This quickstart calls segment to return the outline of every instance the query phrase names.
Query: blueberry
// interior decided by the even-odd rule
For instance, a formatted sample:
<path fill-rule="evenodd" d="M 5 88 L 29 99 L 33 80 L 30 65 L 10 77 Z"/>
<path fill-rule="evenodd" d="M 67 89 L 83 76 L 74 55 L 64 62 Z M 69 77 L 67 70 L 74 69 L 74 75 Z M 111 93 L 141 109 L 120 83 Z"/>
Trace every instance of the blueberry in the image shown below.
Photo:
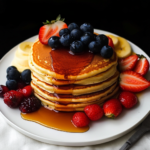
<path fill-rule="evenodd" d="M 69 47 L 72 40 L 70 34 L 63 34 L 60 38 L 60 42 L 63 46 L 67 47 L 68 45 Z"/>
<path fill-rule="evenodd" d="M 96 36 L 98 35 L 94 34 L 93 35 L 94 42 L 96 40 Z"/>
<path fill-rule="evenodd" d="M 102 57 L 107 59 L 112 57 L 113 53 L 113 51 L 112 47 L 111 47 L 107 45 L 103 46 L 100 52 L 100 53 Z"/>
<path fill-rule="evenodd" d="M 24 70 L 21 74 L 21 77 L 22 81 L 27 82 L 31 82 L 31 71 L 28 69 Z"/>
<path fill-rule="evenodd" d="M 90 35 L 92 34 L 86 33 L 82 36 L 81 36 L 80 40 L 85 46 L 89 46 L 88 45 L 93 39 L 94 38 Z"/>
<path fill-rule="evenodd" d="M 91 42 L 90 42 L 88 46 L 89 50 L 93 53 L 99 53 L 102 47 L 102 45 L 100 41 L 93 41 Z"/>
<path fill-rule="evenodd" d="M 94 34 L 90 32 L 85 32 L 84 36 L 86 34 L 87 34 L 91 36 L 93 41 L 95 41 L 95 34 Z"/>
<path fill-rule="evenodd" d="M 79 53 L 84 51 L 84 46 L 82 42 L 78 40 L 79 41 L 73 41 L 70 46 L 70 50 L 74 53 Z"/>
<path fill-rule="evenodd" d="M 86 23 L 85 23 L 81 25 L 80 28 L 83 32 L 89 32 L 93 33 L 94 30 L 92 26 L 90 25 L 92 24 Z"/>
<path fill-rule="evenodd" d="M 59 45 L 61 45 L 59 39 L 61 39 L 57 36 L 51 36 L 48 41 L 48 45 L 53 48 L 57 48 L 61 46 Z"/>
<path fill-rule="evenodd" d="M 6 71 L 8 75 L 8 73 L 11 69 L 12 70 L 16 70 L 18 69 L 14 66 L 10 66 L 6 69 L 8 70 Z"/>
<path fill-rule="evenodd" d="M 79 40 L 82 34 L 82 31 L 79 29 L 73 29 L 70 34 L 73 40 Z"/>
<path fill-rule="evenodd" d="M 18 70 L 14 69 L 10 69 L 8 72 L 7 77 L 8 80 L 16 80 L 16 81 L 20 79 L 20 72 Z"/>
<path fill-rule="evenodd" d="M 103 35 L 105 34 L 101 34 L 96 36 L 96 41 L 101 41 L 103 45 L 104 47 L 104 45 L 108 45 L 108 40 L 107 36 Z"/>
<path fill-rule="evenodd" d="M 6 82 L 6 86 L 11 90 L 16 90 L 17 88 L 17 81 L 13 80 L 7 80 Z"/>
<path fill-rule="evenodd" d="M 71 31 L 67 28 L 63 28 L 65 29 L 61 29 L 59 32 L 59 35 L 62 36 L 64 34 L 69 34 L 70 32 Z"/>
<path fill-rule="evenodd" d="M 68 25 L 68 29 L 71 31 L 74 29 L 79 29 L 79 26 L 75 23 L 71 23 Z"/>

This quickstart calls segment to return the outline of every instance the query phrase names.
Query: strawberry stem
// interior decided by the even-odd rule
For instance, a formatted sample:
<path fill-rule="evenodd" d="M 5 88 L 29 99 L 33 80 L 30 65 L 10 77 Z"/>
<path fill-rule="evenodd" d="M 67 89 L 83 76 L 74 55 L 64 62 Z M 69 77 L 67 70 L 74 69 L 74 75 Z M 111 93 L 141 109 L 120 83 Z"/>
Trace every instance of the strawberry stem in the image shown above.
<path fill-rule="evenodd" d="M 50 24 L 52 24 L 58 21 L 64 21 L 65 19 L 66 18 L 61 18 L 61 15 L 59 14 L 56 19 L 57 20 L 50 20 L 52 21 L 46 20 L 47 21 L 42 23 L 45 25 Z"/>
<path fill-rule="evenodd" d="M 115 115 L 113 114 L 106 114 L 108 115 L 104 115 L 107 117 L 113 119 L 115 118 Z"/>
<path fill-rule="evenodd" d="M 137 54 L 137 56 L 141 59 L 146 57 L 143 55 Z"/>

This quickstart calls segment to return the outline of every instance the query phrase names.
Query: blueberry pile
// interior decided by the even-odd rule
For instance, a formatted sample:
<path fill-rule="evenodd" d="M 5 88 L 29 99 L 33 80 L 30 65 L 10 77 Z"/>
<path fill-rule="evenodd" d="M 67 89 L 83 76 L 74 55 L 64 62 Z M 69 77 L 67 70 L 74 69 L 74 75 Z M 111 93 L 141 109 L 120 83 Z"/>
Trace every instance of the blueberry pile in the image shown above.
<path fill-rule="evenodd" d="M 90 52 L 99 54 L 103 57 L 106 58 L 110 58 L 113 54 L 113 49 L 108 44 L 108 37 L 103 34 L 98 35 L 94 34 L 94 30 L 90 23 L 85 23 L 83 24 L 79 27 L 76 23 L 72 23 L 68 25 L 68 28 L 62 29 L 59 32 L 60 37 L 56 36 L 53 36 L 49 38 L 48 43 L 49 46 L 52 47 L 53 50 L 62 46 L 66 47 L 70 47 L 71 52 L 75 54 L 81 53 L 86 50 L 88 49 Z"/>
<path fill-rule="evenodd" d="M 10 66 L 9 68 L 8 66 L 6 73 L 7 71 L 7 76 L 6 76 L 7 78 L 6 85 L 9 89 L 10 90 L 15 90 L 19 87 L 17 86 L 22 86 L 19 84 L 23 84 L 23 83 L 27 85 L 30 84 L 31 80 L 31 71 L 28 69 L 25 70 L 21 73 L 18 71 L 16 67 L 12 66 Z"/>

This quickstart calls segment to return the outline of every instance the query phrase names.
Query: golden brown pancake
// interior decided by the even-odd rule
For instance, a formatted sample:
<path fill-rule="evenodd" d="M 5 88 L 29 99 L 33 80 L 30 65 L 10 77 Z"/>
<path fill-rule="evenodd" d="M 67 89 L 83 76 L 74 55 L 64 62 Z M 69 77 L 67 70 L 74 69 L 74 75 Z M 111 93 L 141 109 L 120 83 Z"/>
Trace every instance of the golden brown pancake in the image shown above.
<path fill-rule="evenodd" d="M 41 44 L 38 40 L 33 44 L 29 59 L 29 65 L 32 72 L 32 80 L 31 85 L 34 90 L 34 94 L 41 100 L 42 104 L 49 109 L 54 109 L 60 111 L 83 111 L 84 107 L 88 105 L 96 103 L 97 104 L 102 105 L 104 102 L 106 100 L 112 96 L 117 92 L 119 88 L 118 83 L 118 79 L 119 73 L 116 68 L 117 64 L 117 56 L 115 51 L 110 59 L 105 59 L 97 54 L 93 54 L 86 50 L 84 53 L 74 55 L 70 54 L 69 49 L 65 48 L 60 48 L 53 51 L 51 47 Z"/>
<path fill-rule="evenodd" d="M 84 54 L 76 55 L 72 55 L 66 50 L 55 50 L 53 51 L 49 46 L 41 44 L 40 41 L 38 41 L 33 44 L 33 45 L 31 53 L 31 59 L 32 63 L 37 71 L 38 73 L 38 71 L 44 74 L 46 74 L 57 79 L 68 80 L 79 80 L 94 76 L 109 69 L 112 66 L 117 64 L 117 56 L 115 52 L 114 52 L 113 56 L 109 59 L 105 59 L 99 55 L 92 54 L 88 52 Z M 74 66 L 77 66 L 79 67 L 66 68 L 65 69 L 66 65 L 73 65 L 69 62 L 74 59 L 76 60 Z M 83 58 L 89 63 L 84 63 L 86 62 L 81 59 Z M 65 59 L 65 61 L 64 65 L 60 60 L 64 61 Z M 76 72 L 76 71 L 80 69 L 80 71 L 81 72 Z M 56 55 L 59 57 L 51 57 L 54 56 Z M 83 65 L 82 64 L 81 69 L 80 66 L 82 63 Z M 64 57 L 67 55 L 67 58 Z M 84 66 L 84 64 L 86 64 L 86 66 Z M 62 54 L 65 53 L 65 55 Z M 82 61 L 78 62 L 80 60 Z M 78 63 L 80 63 L 79 66 Z M 52 53 L 53 55 L 50 54 Z M 53 67 L 52 65 L 53 62 Z M 55 67 L 55 72 L 54 70 Z"/>
<path fill-rule="evenodd" d="M 100 83 L 87 85 L 76 85 L 74 84 L 70 85 L 66 85 L 58 86 L 49 84 L 42 81 L 41 81 L 33 75 L 32 78 L 32 82 L 41 88 L 49 92 L 49 93 L 64 94 L 80 95 L 84 94 L 91 93 L 95 92 L 100 91 L 110 86 L 116 82 L 118 78 L 119 74 L 119 72 L 116 72 L 114 75 L 105 81 Z"/>
<path fill-rule="evenodd" d="M 35 94 L 41 101 L 43 106 L 44 106 L 49 109 L 53 109 L 59 111 L 83 111 L 85 106 L 89 105 L 95 103 L 93 104 L 97 104 L 101 106 L 102 106 L 102 105 L 105 101 L 106 100 L 110 98 L 118 92 L 119 88 L 120 87 L 116 87 L 114 90 L 108 93 L 104 96 L 99 99 L 98 99 L 95 101 L 88 102 L 84 103 L 75 103 L 67 104 L 55 103 L 44 98 L 38 94 L 36 92 Z"/>
<path fill-rule="evenodd" d="M 111 86 L 101 91 L 96 92 L 88 94 L 86 94 L 75 96 L 71 94 L 62 94 L 50 93 L 46 91 L 45 90 L 40 88 L 40 87 L 36 85 L 32 82 L 31 81 L 31 85 L 34 90 L 34 93 L 36 93 L 43 97 L 44 98 L 50 100 L 48 101 L 53 101 L 61 103 L 76 103 L 83 102 L 94 101 L 98 99 L 103 95 L 104 95 L 109 92 L 112 91 L 118 86 L 117 82 L 115 83 Z"/>

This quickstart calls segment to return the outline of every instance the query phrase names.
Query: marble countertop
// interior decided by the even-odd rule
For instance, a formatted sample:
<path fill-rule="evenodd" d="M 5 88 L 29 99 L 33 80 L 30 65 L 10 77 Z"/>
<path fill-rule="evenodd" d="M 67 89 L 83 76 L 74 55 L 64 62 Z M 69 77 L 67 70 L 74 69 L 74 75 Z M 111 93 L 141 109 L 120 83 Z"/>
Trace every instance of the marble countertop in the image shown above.
<path fill-rule="evenodd" d="M 20 133 L 7 124 L 6 122 L 0 114 L 0 150 L 32 150 L 55 150 L 119 150 L 122 145 L 133 135 L 138 128 L 138 127 L 132 131 L 122 137 L 119 138 L 110 142 L 98 145 L 91 146 L 77 147 L 69 147 L 53 145 L 48 144 L 37 141 L 30 138 Z M 130 149 L 133 150 L 150 150 L 150 132 L 146 134 Z"/>

